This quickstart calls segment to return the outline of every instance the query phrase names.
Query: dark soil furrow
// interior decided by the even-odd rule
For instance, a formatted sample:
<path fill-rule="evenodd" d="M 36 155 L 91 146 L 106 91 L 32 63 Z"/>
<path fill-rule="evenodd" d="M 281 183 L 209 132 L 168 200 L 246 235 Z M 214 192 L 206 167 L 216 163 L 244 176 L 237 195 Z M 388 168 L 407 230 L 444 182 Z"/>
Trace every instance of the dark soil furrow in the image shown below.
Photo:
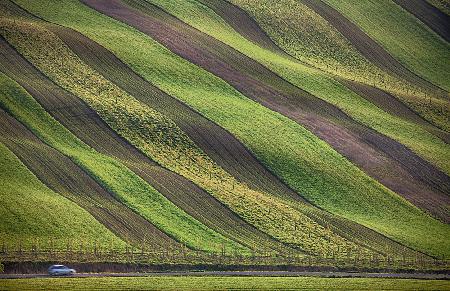
<path fill-rule="evenodd" d="M 0 63 L 5 69 L 7 74 L 14 79 L 30 93 L 52 116 L 83 141 L 101 153 L 112 156 L 122 161 L 133 171 L 147 181 L 176 205 L 209 227 L 228 237 L 247 245 L 255 245 L 265 249 L 283 250 L 287 247 L 245 222 L 234 213 L 206 192 L 185 178 L 163 168 L 152 161 L 118 135 L 89 107 L 78 98 L 57 86 L 39 72 L 3 40 L 0 43 Z"/>
<path fill-rule="evenodd" d="M 76 203 L 87 211 L 96 219 L 125 241 L 140 245 L 144 242 L 157 249 L 162 249 L 168 246 L 174 247 L 178 244 L 150 223 L 115 199 L 113 195 L 105 190 L 85 172 L 70 159 L 54 149 L 46 145 L 24 126 L 0 108 L 0 140 L 45 184 L 51 189 Z"/>
<path fill-rule="evenodd" d="M 321 16 L 337 29 L 340 33 L 346 37 L 350 42 L 362 55 L 381 69 L 391 73 L 396 76 L 404 79 L 412 83 L 437 92 L 442 96 L 446 96 L 446 91 L 419 76 L 408 69 L 387 52 L 383 47 L 371 38 L 356 25 L 350 21 L 333 8 L 321 1 L 309 0 L 302 0 L 302 2 Z"/>
<path fill-rule="evenodd" d="M 387 92 L 382 90 L 365 84 L 344 79 L 339 79 L 337 80 L 351 90 L 372 103 L 381 109 L 395 116 L 398 116 L 404 119 L 422 126 L 429 132 L 438 137 L 447 143 L 450 143 L 450 134 L 438 128 L 430 123 L 393 96 Z"/>
<path fill-rule="evenodd" d="M 278 47 L 266 33 L 259 26 L 256 21 L 252 18 L 243 10 L 233 4 L 228 2 L 225 0 L 197 0 L 212 9 L 217 14 L 231 26 L 235 30 L 244 37 L 260 46 L 275 52 L 285 55 L 286 53 Z"/>
<path fill-rule="evenodd" d="M 415 16 L 439 35 L 448 42 L 450 42 L 450 16 L 444 13 L 426 1 L 424 0 L 395 0 L 393 1 Z"/>
<path fill-rule="evenodd" d="M 128 24 L 142 31 L 158 41 L 180 56 L 204 68 L 225 80 L 245 95 L 273 110 L 280 112 L 301 124 L 325 141 L 371 176 L 398 193 L 416 205 L 445 221 L 450 221 L 448 212 L 443 205 L 448 205 L 450 189 L 450 178 L 438 169 L 418 156 L 401 144 L 354 121 L 336 107 L 290 84 L 260 64 L 239 53 L 230 47 L 194 29 L 156 7 L 143 1 L 127 0 L 132 7 L 118 1 L 99 1 L 83 0 L 87 5 L 103 13 Z"/>

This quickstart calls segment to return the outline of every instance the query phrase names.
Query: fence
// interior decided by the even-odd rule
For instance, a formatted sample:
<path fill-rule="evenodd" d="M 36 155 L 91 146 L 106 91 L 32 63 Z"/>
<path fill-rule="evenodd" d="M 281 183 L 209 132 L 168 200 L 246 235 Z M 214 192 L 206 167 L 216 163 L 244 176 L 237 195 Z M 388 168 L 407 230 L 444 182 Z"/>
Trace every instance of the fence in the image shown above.
<path fill-rule="evenodd" d="M 12 246 L 1 244 L 0 255 L 0 261 L 7 262 L 66 262 L 89 263 L 100 262 L 141 264 L 145 265 L 154 264 L 180 265 L 229 266 L 272 266 L 319 267 L 325 267 L 359 269 L 408 269 L 431 270 L 444 270 L 450 268 L 450 261 L 431 259 L 427 257 L 420 257 L 410 258 L 406 257 L 364 256 L 358 256 L 351 258 L 320 257 L 297 254 L 254 253 L 248 254 L 228 253 L 224 250 L 219 253 L 210 253 L 199 251 L 194 251 L 186 248 L 161 250 L 157 251 L 146 248 L 136 248 L 128 246 L 124 248 L 116 248 L 95 243 L 90 245 L 81 245 L 75 248 L 68 243 L 65 248 L 41 247 L 34 245 L 24 246 L 20 245 Z"/>

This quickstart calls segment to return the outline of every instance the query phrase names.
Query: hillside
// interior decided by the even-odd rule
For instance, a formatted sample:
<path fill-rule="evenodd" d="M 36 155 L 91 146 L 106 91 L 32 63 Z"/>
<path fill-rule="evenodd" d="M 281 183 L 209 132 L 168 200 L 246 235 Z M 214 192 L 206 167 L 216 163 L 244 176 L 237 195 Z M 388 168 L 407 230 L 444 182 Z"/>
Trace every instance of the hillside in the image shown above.
<path fill-rule="evenodd" d="M 263 1 L 237 0 L 0 0 L 0 185 L 0 261 L 46 261 L 61 257 L 70 261 L 90 261 L 192 264 L 299 265 L 350 265 L 375 268 L 383 266 L 417 268 L 447 267 L 450 256 L 450 51 L 449 36 L 450 18 L 446 1 L 400 0 L 361 1 L 307 0 Z M 141 255 L 135 259 L 133 250 Z"/>

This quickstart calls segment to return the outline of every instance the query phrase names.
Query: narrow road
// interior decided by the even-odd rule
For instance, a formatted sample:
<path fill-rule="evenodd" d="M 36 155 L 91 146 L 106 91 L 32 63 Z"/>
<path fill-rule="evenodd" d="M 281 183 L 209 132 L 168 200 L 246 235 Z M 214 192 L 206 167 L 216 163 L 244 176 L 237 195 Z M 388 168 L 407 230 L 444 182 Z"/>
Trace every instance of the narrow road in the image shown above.
<path fill-rule="evenodd" d="M 310 272 L 306 271 L 302 272 L 274 271 L 192 271 L 184 271 L 182 272 L 163 272 L 141 273 L 80 273 L 69 276 L 64 276 L 64 278 L 75 278 L 98 277 L 140 277 L 163 276 L 218 276 L 253 276 L 276 277 L 309 277 L 350 278 L 396 278 L 419 279 L 441 279 L 450 280 L 450 274 L 409 273 L 375 273 L 339 272 Z M 46 278 L 55 277 L 45 274 L 0 274 L 0 279 L 16 279 L 39 278 Z"/>

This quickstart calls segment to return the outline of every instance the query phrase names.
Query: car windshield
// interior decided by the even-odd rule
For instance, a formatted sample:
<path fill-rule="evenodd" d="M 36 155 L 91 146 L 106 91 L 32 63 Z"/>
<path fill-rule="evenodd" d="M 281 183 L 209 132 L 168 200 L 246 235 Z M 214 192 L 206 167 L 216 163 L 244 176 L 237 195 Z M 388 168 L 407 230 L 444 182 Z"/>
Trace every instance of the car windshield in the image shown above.
<path fill-rule="evenodd" d="M 49 268 L 51 269 L 67 269 L 69 268 L 63 265 L 54 265 Z"/>

